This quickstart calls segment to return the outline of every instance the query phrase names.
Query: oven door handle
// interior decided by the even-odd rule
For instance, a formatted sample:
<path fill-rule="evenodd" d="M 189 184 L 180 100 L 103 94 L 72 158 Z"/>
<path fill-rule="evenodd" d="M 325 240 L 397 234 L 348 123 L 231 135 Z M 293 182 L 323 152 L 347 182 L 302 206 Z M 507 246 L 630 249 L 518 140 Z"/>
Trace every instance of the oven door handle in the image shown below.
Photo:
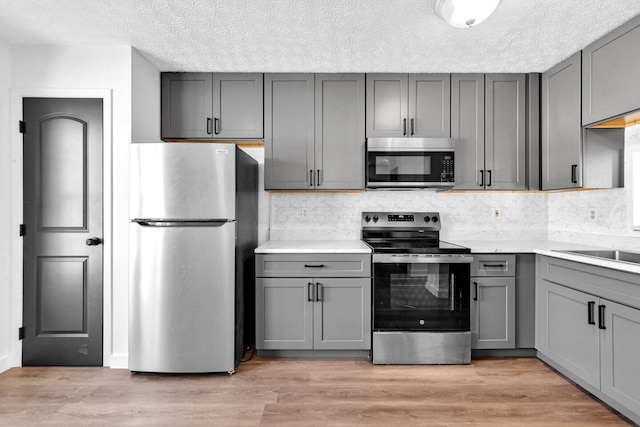
<path fill-rule="evenodd" d="M 441 254 L 427 255 L 422 254 L 419 256 L 384 254 L 373 254 L 373 264 L 379 264 L 383 263 L 390 264 L 415 264 L 419 263 L 436 264 L 470 264 L 473 260 L 473 256 L 460 254 L 450 255 L 439 255 Z"/>

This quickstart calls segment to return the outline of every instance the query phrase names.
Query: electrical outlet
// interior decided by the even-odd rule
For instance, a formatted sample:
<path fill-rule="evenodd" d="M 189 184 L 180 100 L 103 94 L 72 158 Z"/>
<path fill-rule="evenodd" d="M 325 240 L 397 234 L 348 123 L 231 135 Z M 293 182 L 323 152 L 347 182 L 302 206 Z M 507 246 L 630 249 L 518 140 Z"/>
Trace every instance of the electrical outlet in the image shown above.
<path fill-rule="evenodd" d="M 304 219 L 308 218 L 309 211 L 308 208 L 301 208 L 301 217 Z"/>
<path fill-rule="evenodd" d="M 598 208 L 589 208 L 588 215 L 588 217 L 589 221 L 594 222 L 598 221 L 599 217 L 599 212 Z"/>
<path fill-rule="evenodd" d="M 501 219 L 501 212 L 500 208 L 494 208 L 493 211 L 493 219 Z"/>

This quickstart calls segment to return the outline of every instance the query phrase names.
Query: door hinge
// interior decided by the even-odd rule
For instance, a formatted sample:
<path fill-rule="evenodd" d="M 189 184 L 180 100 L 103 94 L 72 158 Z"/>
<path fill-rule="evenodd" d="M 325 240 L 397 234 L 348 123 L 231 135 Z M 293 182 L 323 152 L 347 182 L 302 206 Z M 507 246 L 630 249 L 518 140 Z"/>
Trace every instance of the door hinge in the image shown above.
<path fill-rule="evenodd" d="M 24 121 L 20 120 L 19 123 L 19 132 L 24 134 L 26 130 L 26 123 Z"/>
<path fill-rule="evenodd" d="M 24 327 L 20 327 L 18 332 L 18 336 L 19 340 L 23 340 L 25 336 L 25 332 Z"/>
<path fill-rule="evenodd" d="M 20 224 L 19 229 L 19 235 L 21 236 L 25 236 L 26 234 L 26 225 L 24 224 Z"/>

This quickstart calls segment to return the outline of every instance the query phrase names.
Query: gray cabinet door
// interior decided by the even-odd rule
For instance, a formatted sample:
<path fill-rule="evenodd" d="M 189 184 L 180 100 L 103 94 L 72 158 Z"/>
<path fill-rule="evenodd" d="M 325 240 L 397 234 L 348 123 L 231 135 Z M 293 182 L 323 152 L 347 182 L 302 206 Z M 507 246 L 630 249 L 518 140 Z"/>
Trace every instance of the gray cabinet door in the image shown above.
<path fill-rule="evenodd" d="M 598 304 L 598 298 L 588 294 L 541 279 L 537 282 L 536 293 L 536 349 L 574 375 L 596 388 L 600 388 L 600 353 L 599 332 L 595 320 L 595 315 L 590 319 L 590 314 L 592 307 Z"/>
<path fill-rule="evenodd" d="M 315 74 L 315 189 L 364 189 L 365 118 L 365 74 Z"/>
<path fill-rule="evenodd" d="M 582 125 L 588 125 L 640 109 L 640 53 L 640 17 L 636 17 L 622 26 L 606 35 L 585 48 L 582 52 Z"/>
<path fill-rule="evenodd" d="M 473 277 L 471 293 L 471 317 L 472 349 L 515 349 L 515 329 L 516 325 L 515 310 L 516 305 L 515 292 L 515 278 L 511 277 L 506 278 L 486 277 Z"/>
<path fill-rule="evenodd" d="M 408 135 L 418 137 L 450 137 L 451 133 L 451 101 L 450 74 L 409 74 L 408 80 L 409 84 L 408 91 L 409 106 L 408 113 Z"/>
<path fill-rule="evenodd" d="M 486 106 L 485 116 L 486 132 L 485 149 L 486 189 L 499 190 L 521 190 L 526 189 L 526 80 L 525 74 L 487 74 L 485 78 L 486 92 L 485 98 Z"/>
<path fill-rule="evenodd" d="M 213 104 L 212 73 L 161 73 L 161 138 L 212 138 L 212 112 Z"/>
<path fill-rule="evenodd" d="M 313 349 L 313 284 L 311 278 L 257 278 L 256 283 L 256 346 L 257 350 L 290 349 Z"/>
<path fill-rule="evenodd" d="M 408 134 L 408 74 L 366 74 L 366 137 L 402 137 Z"/>
<path fill-rule="evenodd" d="M 371 348 L 371 279 L 367 278 L 347 279 L 339 278 L 315 279 L 317 300 L 314 307 L 314 350 L 367 350 Z"/>
<path fill-rule="evenodd" d="M 263 138 L 263 75 L 259 73 L 213 73 L 213 122 L 212 126 L 213 138 Z"/>
<path fill-rule="evenodd" d="M 309 189 L 314 187 L 316 173 L 314 169 L 314 74 L 266 74 L 264 78 L 265 86 L 264 94 L 265 102 L 265 176 L 264 181 L 265 189 Z"/>
<path fill-rule="evenodd" d="M 541 108 L 542 112 L 541 121 L 542 129 L 541 142 L 541 154 L 542 172 L 541 185 L 543 190 L 572 188 L 581 186 L 581 162 L 582 138 L 581 115 L 581 53 L 579 52 L 553 67 L 542 75 L 542 92 L 541 96 L 542 104 Z"/>
<path fill-rule="evenodd" d="M 604 327 L 607 329 L 601 330 L 601 390 L 618 402 L 635 413 L 640 415 L 640 369 L 638 369 L 638 356 L 640 352 L 640 310 L 632 308 L 605 300 L 600 300 L 600 304 L 605 306 Z"/>
<path fill-rule="evenodd" d="M 451 136 L 455 141 L 456 156 L 455 161 L 455 189 L 483 189 L 485 182 L 484 154 L 485 138 L 484 99 L 485 95 L 484 74 L 452 74 L 451 79 Z"/>

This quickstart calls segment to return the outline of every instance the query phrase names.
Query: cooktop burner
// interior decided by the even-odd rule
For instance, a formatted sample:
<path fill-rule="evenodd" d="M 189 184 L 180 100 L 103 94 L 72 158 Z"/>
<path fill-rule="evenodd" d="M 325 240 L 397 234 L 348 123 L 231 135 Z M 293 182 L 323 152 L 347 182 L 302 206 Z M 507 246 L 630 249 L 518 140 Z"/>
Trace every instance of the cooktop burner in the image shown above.
<path fill-rule="evenodd" d="M 470 249 L 465 247 L 442 241 L 438 238 L 441 227 L 440 214 L 435 212 L 362 212 L 362 240 L 372 247 L 374 253 L 401 253 L 416 254 L 463 253 L 471 253 Z"/>

